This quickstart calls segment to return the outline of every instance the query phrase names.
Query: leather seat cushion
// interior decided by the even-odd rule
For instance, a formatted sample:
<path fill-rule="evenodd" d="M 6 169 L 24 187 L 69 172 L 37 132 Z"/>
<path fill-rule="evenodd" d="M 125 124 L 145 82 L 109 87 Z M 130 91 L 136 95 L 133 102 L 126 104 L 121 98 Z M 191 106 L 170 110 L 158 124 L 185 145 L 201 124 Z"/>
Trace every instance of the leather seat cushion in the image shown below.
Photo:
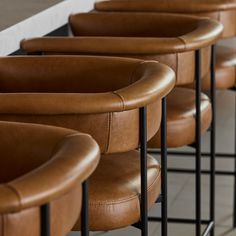
<path fill-rule="evenodd" d="M 126 227 L 139 221 L 140 217 L 140 158 L 138 150 L 124 153 L 103 155 L 98 167 L 89 180 L 90 188 L 89 196 L 90 196 L 89 202 L 90 214 L 90 229 L 93 231 L 103 231 Z M 152 156 L 148 155 L 148 201 L 149 209 L 160 195 L 161 187 L 161 171 L 160 166 L 156 160 Z M 80 220 L 79 219 L 73 230 L 80 230 Z"/>
<path fill-rule="evenodd" d="M 195 90 L 186 88 L 182 88 L 176 87 L 167 97 L 167 144 L 169 148 L 179 147 L 191 144 L 195 141 L 195 117 L 196 113 L 195 106 Z M 201 98 L 201 132 L 205 133 L 210 126 L 212 117 L 211 108 L 211 104 L 209 99 L 206 95 L 202 93 Z M 161 131 L 159 130 L 157 134 L 149 141 L 148 146 L 151 148 L 160 148 L 160 135 Z"/>
<path fill-rule="evenodd" d="M 231 47 L 221 46 L 217 46 L 216 55 L 216 88 L 219 89 L 227 89 L 231 88 L 235 85 L 236 73 L 235 67 L 236 63 L 236 49 Z M 202 89 L 205 90 L 210 90 L 210 74 L 208 74 L 202 81 Z"/>

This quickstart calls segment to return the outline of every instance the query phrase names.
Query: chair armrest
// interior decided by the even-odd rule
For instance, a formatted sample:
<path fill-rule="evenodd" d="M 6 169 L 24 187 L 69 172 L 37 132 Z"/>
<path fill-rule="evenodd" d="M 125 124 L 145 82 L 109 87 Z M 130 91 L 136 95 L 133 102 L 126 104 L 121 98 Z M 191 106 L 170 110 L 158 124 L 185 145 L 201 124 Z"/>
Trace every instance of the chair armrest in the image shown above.
<path fill-rule="evenodd" d="M 29 207 L 40 206 L 49 202 L 65 194 L 89 177 L 96 167 L 98 163 L 100 154 L 99 148 L 95 141 L 88 135 L 84 134 L 71 132 L 72 134 L 65 136 L 63 140 L 55 148 L 50 160 L 41 166 L 25 175 L 8 183 L 0 185 L 0 212 L 1 214 L 20 211 Z"/>
<path fill-rule="evenodd" d="M 153 12 L 186 13 L 196 13 L 209 12 L 222 11 L 230 9 L 236 9 L 236 0 L 229 0 L 225 1 L 219 0 L 212 0 L 208 1 L 204 0 L 193 1 L 189 0 L 157 0 L 159 1 L 153 0 L 108 0 L 106 1 L 100 1 L 95 4 L 95 9 L 99 11 L 138 11 Z"/>
<path fill-rule="evenodd" d="M 202 48 L 214 44 L 221 35 L 223 31 L 223 26 L 218 22 L 206 18 L 169 14 L 141 13 L 115 13 L 111 14 L 107 13 L 83 13 L 70 16 L 70 24 L 76 37 L 72 38 L 62 38 L 38 38 L 21 41 L 21 48 L 29 53 L 42 52 L 59 54 L 61 53 L 107 55 L 122 55 L 155 54 L 163 54 L 183 52 Z M 127 25 L 133 25 L 132 29 L 123 27 L 125 21 Z M 177 29 L 182 28 L 180 33 Z M 150 25 L 156 26 L 150 28 Z"/>
<path fill-rule="evenodd" d="M 87 64 L 89 65 L 90 61 L 94 63 L 98 59 L 104 63 L 99 64 L 99 60 L 97 66 L 102 65 L 102 69 L 99 73 L 105 73 L 108 69 L 109 64 L 111 73 L 105 74 L 105 77 L 109 76 L 107 82 L 111 82 L 113 78 L 120 79 L 112 74 L 114 70 L 118 73 L 118 70 L 126 70 L 130 68 L 128 73 L 125 74 L 128 85 L 120 87 L 122 89 L 115 89 L 100 93 L 78 93 L 58 92 L 53 93 L 43 92 L 19 92 L 11 91 L 12 83 L 20 83 L 21 74 L 18 73 L 12 81 L 8 78 L 8 70 L 4 73 L 0 70 L 4 76 L 6 83 L 5 87 L 8 87 L 5 92 L 0 93 L 0 104 L 1 114 L 48 115 L 83 114 L 93 114 L 111 112 L 120 112 L 127 110 L 135 109 L 139 107 L 147 105 L 165 96 L 173 88 L 175 81 L 175 75 L 172 69 L 158 62 L 128 59 L 122 58 L 91 57 Z M 46 68 L 57 67 L 64 59 L 64 66 L 67 66 L 67 72 L 70 64 L 74 64 L 71 70 L 79 65 L 78 62 L 88 59 L 87 57 L 70 57 L 72 60 L 65 60 L 69 57 L 63 57 L 59 58 L 55 57 L 26 57 L 29 63 L 39 62 L 33 71 L 31 67 L 28 73 L 33 73 L 40 66 L 42 73 L 39 78 L 45 74 L 48 76 Z M 22 63 L 27 64 L 25 60 L 20 60 L 23 58 L 12 58 L 13 60 L 2 58 L 2 65 L 6 71 L 5 65 L 10 65 L 14 75 L 18 68 Z M 35 82 L 34 77 L 30 77 L 23 86 L 29 87 L 28 80 Z M 83 79 L 83 74 L 91 70 L 89 66 L 82 74 L 78 75 Z M 49 67 L 44 61 L 49 58 L 51 63 Z M 96 75 L 91 74 L 92 81 L 96 80 Z M 12 68 L 13 61 L 16 62 L 17 67 Z M 57 79 L 53 77 L 52 83 Z M 81 83 L 84 80 L 77 80 Z M 59 76 L 60 71 L 57 71 Z"/>

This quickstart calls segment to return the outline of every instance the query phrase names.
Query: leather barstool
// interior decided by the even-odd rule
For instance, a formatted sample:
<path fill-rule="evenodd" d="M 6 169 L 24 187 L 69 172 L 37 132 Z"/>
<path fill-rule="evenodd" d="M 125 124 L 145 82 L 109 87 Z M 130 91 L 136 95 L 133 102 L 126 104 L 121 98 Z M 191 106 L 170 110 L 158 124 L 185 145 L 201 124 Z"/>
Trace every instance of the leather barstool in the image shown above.
<path fill-rule="evenodd" d="M 159 128 L 161 120 L 161 102 L 174 86 L 175 82 L 174 72 L 167 66 L 156 62 L 133 59 L 84 56 L 57 56 L 23 57 L 10 57 L 0 58 L 0 77 L 2 92 L 0 96 L 0 120 L 31 122 L 43 124 L 49 124 L 69 128 L 90 134 L 96 140 L 100 147 L 102 155 L 101 160 L 95 172 L 89 180 L 89 223 L 91 231 L 105 231 L 125 227 L 139 222 L 143 235 L 147 235 L 147 211 L 160 196 L 161 180 L 161 172 L 159 163 L 151 156 L 147 155 L 146 142 L 153 137 Z M 80 230 L 80 220 L 74 225 L 74 230 Z M 140 151 L 136 150 L 140 145 Z"/>
<path fill-rule="evenodd" d="M 229 39 L 235 40 L 236 32 L 236 0 L 163 0 L 111 0 L 109 1 L 100 1 L 95 4 L 95 9 L 98 11 L 110 11 L 112 12 L 117 11 L 140 12 L 161 12 L 176 13 L 200 16 L 209 17 L 220 22 L 224 25 L 224 30 L 221 37 L 221 41 L 216 48 L 216 89 L 222 90 L 223 89 L 230 89 L 235 91 L 235 86 L 236 72 L 235 68 L 236 64 L 236 49 L 230 41 L 225 39 Z M 215 156 L 221 158 L 223 157 L 234 158 L 235 166 L 234 171 L 216 171 L 216 174 L 229 176 L 230 175 L 234 176 L 234 206 L 233 227 L 236 227 L 236 148 L 234 154 L 217 152 Z M 210 72 L 202 81 L 202 89 L 206 90 L 210 90 Z M 234 139 L 234 145 L 236 142 L 236 130 L 235 128 Z M 202 153 L 206 156 L 209 156 L 209 153 Z M 235 109 L 235 123 L 236 121 L 236 107 Z M 187 155 L 191 155 L 193 153 L 184 153 Z M 236 93 L 235 95 L 235 105 L 236 103 Z M 230 42 L 232 46 L 228 46 Z"/>
<path fill-rule="evenodd" d="M 223 33 L 221 36 L 221 40 L 231 38 L 236 36 L 236 0 L 167 0 L 109 0 L 107 1 L 98 1 L 95 5 L 95 9 L 98 11 L 105 11 L 114 12 L 118 11 L 127 12 L 139 12 L 174 13 L 183 14 L 194 15 L 202 17 L 209 17 L 222 23 L 224 27 Z M 234 87 L 235 83 L 236 73 L 234 67 L 235 67 L 236 53 L 235 49 L 219 45 L 216 51 L 217 55 L 216 72 L 216 89 L 228 89 Z M 210 76 L 206 76 L 206 78 L 202 81 L 203 89 L 210 89 Z M 232 57 L 234 60 L 233 62 Z"/>
<path fill-rule="evenodd" d="M 168 65 L 175 70 L 177 79 L 176 85 L 181 86 L 193 83 L 196 77 L 198 88 L 197 94 L 193 89 L 181 88 L 175 88 L 170 94 L 167 99 L 167 108 L 168 112 L 167 121 L 167 147 L 181 147 L 185 145 L 190 145 L 196 141 L 196 163 L 197 167 L 196 202 L 197 235 L 200 235 L 201 218 L 200 173 L 201 169 L 200 148 L 201 133 L 204 134 L 211 124 L 211 106 L 209 98 L 204 94 L 200 94 L 200 77 L 205 77 L 210 69 L 211 59 L 211 51 L 210 47 L 219 37 L 222 31 L 222 26 L 216 22 L 211 20 L 185 16 L 176 15 L 137 13 L 133 14 L 127 13 L 87 13 L 75 15 L 70 17 L 70 23 L 73 34 L 77 37 L 71 38 L 37 38 L 23 41 L 21 45 L 24 50 L 30 54 L 81 54 L 112 55 L 157 60 Z M 149 142 L 149 147 L 154 148 L 161 148 L 159 131 Z M 215 214 L 211 214 L 211 219 L 206 231 L 212 228 Z M 214 186 L 214 167 L 212 164 L 211 181 Z M 168 219 L 171 221 L 178 221 L 189 222 L 189 219 Z M 167 231 L 166 226 L 163 226 L 165 236 Z M 211 202 L 211 209 L 214 209 L 214 202 Z M 202 61 L 200 64 L 200 54 L 203 54 Z M 197 111 L 196 107 L 195 98 L 197 98 Z M 150 220 L 158 220 L 155 217 Z M 211 195 L 214 194 L 212 190 Z"/>
<path fill-rule="evenodd" d="M 80 215 L 82 202 L 82 184 L 92 173 L 95 169 L 99 161 L 100 153 L 98 145 L 89 135 L 66 129 L 48 126 L 0 121 L 0 149 L 1 153 L 0 178 L 0 219 L 1 217 L 0 232 L 0 236 L 44 236 L 48 235 L 55 236 L 65 236 L 70 232 Z"/>

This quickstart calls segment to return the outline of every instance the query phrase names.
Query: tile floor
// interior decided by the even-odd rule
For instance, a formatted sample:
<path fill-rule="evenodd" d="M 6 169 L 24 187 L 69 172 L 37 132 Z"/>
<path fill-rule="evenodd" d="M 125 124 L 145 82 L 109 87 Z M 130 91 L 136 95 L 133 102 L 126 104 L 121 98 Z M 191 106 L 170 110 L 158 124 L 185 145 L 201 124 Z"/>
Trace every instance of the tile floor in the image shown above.
<path fill-rule="evenodd" d="M 194 217 L 194 176 L 170 173 L 168 179 L 169 203 L 169 216 L 176 217 Z M 228 91 L 217 92 L 217 151 L 222 152 L 233 152 L 234 148 L 233 142 L 234 134 L 234 92 Z M 216 176 L 216 236 L 236 236 L 236 230 L 232 230 L 232 217 L 233 177 L 228 177 Z M 169 236 L 194 236 L 194 227 L 191 225 L 173 224 L 169 224 Z M 91 235 L 104 236 L 135 236 L 140 235 L 140 231 L 132 227 L 126 227 L 128 228 L 107 232 L 96 232 Z M 208 217 L 209 199 L 208 195 L 209 183 L 209 179 L 207 176 L 203 176 L 202 181 L 202 213 L 204 217 Z M 168 161 L 169 167 L 194 167 L 194 159 L 189 157 L 170 157 Z M 217 169 L 232 170 L 233 162 L 232 160 L 225 159 L 217 160 Z M 150 236 L 156 236 L 160 235 L 160 224 L 156 223 L 150 223 L 149 232 Z M 203 150 L 207 151 L 209 147 L 209 134 L 207 134 L 203 137 L 202 144 Z M 160 206 L 156 205 L 150 212 L 150 215 L 159 215 L 160 211 Z M 206 168 L 209 164 L 207 159 L 203 159 L 202 166 Z M 77 236 L 79 233 L 72 233 L 68 236 Z"/>

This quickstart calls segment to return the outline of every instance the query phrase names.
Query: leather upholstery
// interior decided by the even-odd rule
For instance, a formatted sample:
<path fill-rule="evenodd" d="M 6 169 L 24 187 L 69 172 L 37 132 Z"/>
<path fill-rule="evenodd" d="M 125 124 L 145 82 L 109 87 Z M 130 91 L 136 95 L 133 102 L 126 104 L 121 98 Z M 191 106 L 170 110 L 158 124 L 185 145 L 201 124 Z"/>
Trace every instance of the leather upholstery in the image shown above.
<path fill-rule="evenodd" d="M 199 16 L 209 17 L 220 22 L 224 25 L 224 32 L 222 36 L 223 38 L 236 36 L 236 0 L 112 0 L 110 1 L 100 1 L 95 4 L 95 9 L 98 11 L 123 11 L 132 12 L 155 12 L 178 13 L 194 15 Z"/>
<path fill-rule="evenodd" d="M 21 43 L 21 47 L 29 53 L 42 52 L 48 54 L 85 54 L 108 55 L 117 55 L 121 56 L 157 60 L 170 66 L 177 74 L 177 85 L 192 83 L 194 79 L 194 65 L 195 58 L 194 53 L 194 49 L 201 48 L 204 55 L 202 65 L 202 78 L 206 75 L 209 70 L 210 62 L 210 51 L 208 47 L 211 44 L 218 38 L 222 30 L 222 26 L 214 21 L 185 16 L 160 14 L 151 14 L 139 13 L 135 14 L 117 13 L 113 14 L 105 13 L 87 13 L 83 14 L 78 14 L 70 17 L 70 23 L 76 38 L 46 38 L 26 40 Z M 182 32 L 176 31 L 182 28 Z"/>
<path fill-rule="evenodd" d="M 194 143 L 195 139 L 195 118 L 196 114 L 195 103 L 195 90 L 191 89 L 177 87 L 167 97 L 167 146 L 170 148 L 180 147 Z M 201 98 L 201 131 L 203 135 L 210 126 L 212 117 L 211 106 L 210 100 L 206 95 L 202 93 Z M 160 148 L 161 145 L 160 136 L 161 131 L 159 130 L 157 134 L 149 141 L 148 146 L 151 148 Z"/>
<path fill-rule="evenodd" d="M 54 57 L 16 57 L 0 58 L 0 82 L 1 86 L 0 101 L 0 119 L 5 120 L 40 123 L 54 125 L 79 130 L 83 132 L 91 134 L 99 144 L 102 153 L 122 152 L 132 150 L 138 147 L 139 143 L 139 116 L 138 107 L 147 106 L 148 112 L 148 140 L 157 132 L 159 127 L 161 114 L 160 109 L 160 104 L 161 98 L 167 95 L 173 87 L 175 82 L 174 74 L 172 70 L 166 66 L 153 61 L 145 62 L 141 60 L 118 58 L 71 56 Z"/>
<path fill-rule="evenodd" d="M 90 190 L 90 214 L 91 230 L 103 230 L 123 227 L 137 222 L 140 217 L 140 207 L 139 203 L 140 191 L 139 171 L 140 161 L 138 153 L 132 150 L 139 148 L 139 107 L 147 106 L 148 136 L 149 140 L 159 129 L 161 113 L 160 104 L 161 99 L 168 94 L 175 84 L 174 72 L 168 67 L 157 62 L 133 59 L 117 58 L 74 56 L 48 57 L 41 57 L 16 57 L 0 58 L 0 77 L 2 104 L 0 101 L 0 119 L 49 124 L 77 129 L 91 134 L 98 142 L 103 153 L 124 152 L 117 154 L 111 154 L 103 157 L 96 173 L 91 177 Z M 149 157 L 148 181 L 149 185 L 149 206 L 153 205 L 160 193 L 160 166 L 153 158 Z M 75 229 L 80 230 L 80 220 L 78 220 Z M 111 206 L 110 202 L 114 202 L 117 207 Z"/>
<path fill-rule="evenodd" d="M 216 49 L 216 72 L 215 76 L 216 86 L 217 89 L 227 89 L 231 88 L 235 86 L 236 72 L 235 68 L 236 64 L 236 49 L 231 47 L 221 46 L 218 45 Z M 211 81 L 210 74 L 211 73 L 207 73 L 207 74 L 202 80 L 202 90 L 210 90 Z M 189 86 L 192 87 L 194 86 Z"/>
<path fill-rule="evenodd" d="M 99 147 L 89 135 L 61 128 L 29 124 L 4 122 L 0 122 L 0 150 L 2 154 L 0 177 L 0 235 L 5 236 L 21 235 L 28 236 L 34 235 L 40 236 L 40 206 L 44 204 L 50 204 L 51 211 L 50 215 L 51 219 L 51 235 L 56 235 L 65 236 L 72 228 L 80 213 L 81 207 L 81 183 L 90 176 L 95 169 L 98 163 L 100 154 Z"/>
<path fill-rule="evenodd" d="M 94 231 L 104 231 L 124 227 L 140 220 L 140 196 L 141 192 L 140 187 L 140 157 L 138 151 L 130 151 L 130 152 L 119 154 L 111 154 L 102 156 L 99 166 L 89 180 L 90 186 L 90 190 L 89 194 L 90 198 L 90 203 L 89 205 L 91 218 L 90 221 L 90 228 Z M 156 200 L 157 196 L 159 196 L 161 191 L 161 170 L 159 164 L 152 156 L 148 155 L 148 202 L 149 208 L 153 205 Z M 80 221 L 78 221 L 74 228 L 76 230 L 80 230 Z"/>
<path fill-rule="evenodd" d="M 198 23 L 203 20 L 195 17 L 190 17 L 177 15 L 141 13 L 132 14 L 124 13 L 89 13 L 85 14 L 78 14 L 70 17 L 70 23 L 76 38 L 53 38 L 33 39 L 22 42 L 22 48 L 29 52 L 58 53 L 95 53 L 99 55 L 103 54 L 110 55 L 117 54 L 128 57 L 133 57 L 151 60 L 157 60 L 170 66 L 176 73 L 177 81 L 177 85 L 189 84 L 193 82 L 195 77 L 195 58 L 194 51 L 189 49 L 193 43 L 195 37 L 189 37 L 189 41 L 186 41 L 185 51 L 181 53 L 175 53 L 179 50 L 172 41 L 172 45 L 168 43 L 173 39 L 177 40 L 181 42 L 179 37 L 184 38 L 184 34 L 188 35 L 199 33 L 198 37 L 204 40 L 208 38 L 209 42 L 214 43 L 222 30 L 222 26 L 214 22 L 215 26 L 209 31 L 209 24 L 202 23 L 198 26 L 202 29 L 199 31 L 191 31 L 198 21 Z M 182 121 L 185 129 L 185 137 L 181 139 L 178 137 L 183 135 L 182 130 L 176 125 L 179 121 L 178 119 L 174 125 L 170 124 L 168 131 L 171 137 L 168 144 L 175 147 L 190 144 L 194 141 L 195 125 L 194 115 L 186 119 L 180 106 L 175 107 L 184 121 Z M 210 52 L 209 47 L 202 49 L 202 77 L 207 76 L 210 66 Z M 207 109 L 203 111 L 202 123 L 203 131 L 206 131 L 210 124 L 211 118 L 211 109 Z M 169 107 L 176 105 L 175 100 L 186 105 L 185 97 L 176 92 L 171 95 Z M 159 134 L 157 134 L 151 143 L 153 147 L 159 147 Z M 173 50 L 174 53 L 163 54 L 162 47 L 166 50 Z M 184 95 L 190 93 L 190 97 L 194 97 L 193 91 L 188 89 Z M 159 39 L 155 44 L 150 44 L 150 40 L 154 40 Z M 191 101 L 191 112 L 194 107 L 193 99 Z M 214 37 L 210 34 L 219 31 Z M 183 31 L 177 36 L 179 28 Z M 207 98 L 208 108 L 211 106 Z M 206 103 L 202 99 L 202 107 Z M 168 116 L 172 113 L 168 109 Z M 197 44 L 200 49 L 202 44 Z M 184 114 L 192 114 L 184 111 Z M 164 38 L 172 36 L 174 38 Z M 186 34 L 189 29 L 191 32 Z M 204 19 L 204 22 L 209 21 Z"/>

